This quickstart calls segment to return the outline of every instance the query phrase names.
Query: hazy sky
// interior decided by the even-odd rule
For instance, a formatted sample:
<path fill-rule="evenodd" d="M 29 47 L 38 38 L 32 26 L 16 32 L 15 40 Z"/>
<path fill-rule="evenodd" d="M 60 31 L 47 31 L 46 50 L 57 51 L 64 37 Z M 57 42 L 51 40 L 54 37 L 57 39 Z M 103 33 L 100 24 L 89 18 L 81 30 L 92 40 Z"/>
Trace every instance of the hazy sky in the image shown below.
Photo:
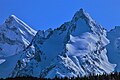
<path fill-rule="evenodd" d="M 65 22 L 70 21 L 76 11 L 77 11 L 81 8 L 85 9 L 86 13 L 87 11 L 97 23 L 102 25 L 103 26 L 108 30 L 116 26 L 120 25 L 120 0 L 0 0 L 0 23 L 2 24 L 5 19 L 10 15 L 14 14 L 15 15 L 26 23 L 33 28 L 37 30 L 40 29 L 54 28 L 58 27 Z"/>

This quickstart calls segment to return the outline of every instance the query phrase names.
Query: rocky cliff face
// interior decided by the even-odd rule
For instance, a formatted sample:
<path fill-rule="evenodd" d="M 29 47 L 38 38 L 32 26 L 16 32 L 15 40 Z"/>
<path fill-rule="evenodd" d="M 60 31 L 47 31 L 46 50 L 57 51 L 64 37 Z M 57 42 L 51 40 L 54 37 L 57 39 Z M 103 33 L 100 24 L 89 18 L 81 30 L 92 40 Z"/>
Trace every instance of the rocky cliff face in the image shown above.
<path fill-rule="evenodd" d="M 39 30 L 35 36 L 36 37 L 32 38 L 32 41 L 25 37 L 28 41 L 31 41 L 31 43 L 27 45 L 27 47 L 17 55 L 13 55 L 16 57 L 13 59 L 17 58 L 14 63 L 14 67 L 9 74 L 10 75 L 3 76 L 5 75 L 0 75 L 0 77 L 6 77 L 11 76 L 9 77 L 22 76 L 32 76 L 37 77 L 54 78 L 55 76 L 62 77 L 82 76 L 92 74 L 96 74 L 109 73 L 114 71 L 115 65 L 110 63 L 109 64 L 108 58 L 106 54 L 107 53 L 106 46 L 107 45 L 109 44 L 109 40 L 106 37 L 106 30 L 104 29 L 99 25 L 97 25 L 95 21 L 82 9 L 78 10 L 80 11 L 77 11 L 71 21 L 65 23 L 58 28 L 53 30 L 51 29 L 44 31 Z M 3 64 L 4 63 L 0 64 L 0 69 Z M 4 61 L 6 62 L 6 64 L 11 62 L 7 61 L 9 62 Z M 10 58 L 13 58 L 13 56 L 10 56 Z M 31 30 L 31 31 L 35 32 L 32 30 Z"/>

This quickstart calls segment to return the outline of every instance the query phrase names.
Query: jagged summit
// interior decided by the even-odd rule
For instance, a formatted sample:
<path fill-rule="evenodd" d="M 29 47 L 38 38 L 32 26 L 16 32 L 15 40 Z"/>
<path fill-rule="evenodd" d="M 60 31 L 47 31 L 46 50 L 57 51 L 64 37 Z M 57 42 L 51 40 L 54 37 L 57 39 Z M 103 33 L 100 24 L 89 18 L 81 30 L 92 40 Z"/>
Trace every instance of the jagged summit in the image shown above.
<path fill-rule="evenodd" d="M 76 12 L 72 20 L 73 21 L 77 21 L 79 18 L 84 19 L 87 21 L 94 22 L 95 24 L 95 22 L 90 16 L 86 11 L 85 13 L 85 10 L 81 8 L 80 10 Z"/>
<path fill-rule="evenodd" d="M 16 54 L 22 50 L 29 45 L 35 35 L 36 35 L 37 31 L 36 31 L 30 27 L 21 20 L 14 15 L 10 15 L 12 16 L 9 16 L 6 20 L 0 27 L 0 48 L 2 48 L 2 50 L 0 50 L 0 54 L 1 52 L 0 56 L 6 56 L 4 57 L 9 56 Z M 10 51 L 12 52 L 9 52 Z"/>
<path fill-rule="evenodd" d="M 84 13 L 84 9 L 82 8 L 79 10 Z"/>
<path fill-rule="evenodd" d="M 15 27 L 18 29 L 22 29 L 23 31 L 23 29 L 29 32 L 30 34 L 36 36 L 34 35 L 38 32 L 36 31 L 30 27 L 25 23 L 14 15 L 10 15 L 5 21 L 6 22 L 2 25 L 6 25 L 8 27 L 12 27 L 10 28 Z"/>
<path fill-rule="evenodd" d="M 16 21 L 18 18 L 14 15 L 10 15 L 5 21 L 5 23 L 7 23 L 11 21 Z"/>
<path fill-rule="evenodd" d="M 85 16 L 86 13 L 85 10 L 81 8 L 79 11 L 77 11 L 75 15 L 78 15 L 79 13 L 79 16 Z"/>
<path fill-rule="evenodd" d="M 14 15 L 10 15 L 9 17 L 16 19 L 18 18 Z"/>

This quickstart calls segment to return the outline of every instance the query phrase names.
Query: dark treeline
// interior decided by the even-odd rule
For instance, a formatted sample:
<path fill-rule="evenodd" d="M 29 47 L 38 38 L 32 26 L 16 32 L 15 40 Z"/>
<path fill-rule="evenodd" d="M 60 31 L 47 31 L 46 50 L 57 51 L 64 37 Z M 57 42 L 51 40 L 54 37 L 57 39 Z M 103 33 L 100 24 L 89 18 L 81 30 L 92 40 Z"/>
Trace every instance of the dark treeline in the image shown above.
<path fill-rule="evenodd" d="M 69 78 L 65 77 L 66 78 L 60 78 L 56 77 L 53 79 L 37 78 L 35 77 L 18 77 L 14 78 L 0 79 L 1 80 L 120 80 L 120 71 L 119 73 L 117 72 L 113 73 L 112 73 L 108 75 L 107 74 L 99 75 L 93 75 L 86 77 L 87 76 L 81 77 L 77 76 L 79 77 L 73 77 Z"/>

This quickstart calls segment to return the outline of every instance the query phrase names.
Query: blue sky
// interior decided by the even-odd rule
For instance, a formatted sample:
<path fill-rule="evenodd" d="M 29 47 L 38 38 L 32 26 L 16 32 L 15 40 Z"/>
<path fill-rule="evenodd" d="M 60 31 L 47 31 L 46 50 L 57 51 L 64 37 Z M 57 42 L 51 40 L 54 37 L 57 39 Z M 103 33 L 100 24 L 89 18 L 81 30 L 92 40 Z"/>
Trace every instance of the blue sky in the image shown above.
<path fill-rule="evenodd" d="M 42 29 L 42 30 L 45 29 L 52 27 L 50 28 L 54 28 L 58 27 L 65 22 L 70 21 L 76 11 L 77 11 L 81 8 L 85 9 L 86 13 L 87 11 L 97 23 L 102 25 L 103 26 L 107 29 L 109 30 L 115 26 L 116 26 L 120 25 L 120 0 L 0 0 L 0 23 L 2 24 L 5 19 L 10 15 L 14 14 L 15 15 L 26 23 L 33 28 L 37 30 Z"/>

